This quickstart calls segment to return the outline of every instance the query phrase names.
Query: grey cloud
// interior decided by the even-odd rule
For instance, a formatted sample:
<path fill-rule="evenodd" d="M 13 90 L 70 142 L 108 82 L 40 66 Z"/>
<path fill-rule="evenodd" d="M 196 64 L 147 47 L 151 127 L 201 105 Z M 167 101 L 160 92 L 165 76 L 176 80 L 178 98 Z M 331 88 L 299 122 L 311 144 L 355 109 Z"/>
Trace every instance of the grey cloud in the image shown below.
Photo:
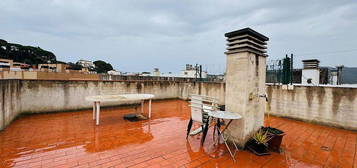
<path fill-rule="evenodd" d="M 187 63 L 198 63 L 210 65 L 211 69 L 221 69 L 211 71 L 224 71 L 225 59 L 225 39 L 223 34 L 230 31 L 246 27 L 251 27 L 270 37 L 269 48 L 269 53 L 271 60 L 283 57 L 285 53 L 294 52 L 297 56 L 297 61 L 312 57 L 320 59 L 322 64 L 329 65 L 344 64 L 350 66 L 357 66 L 353 61 L 357 52 L 352 52 L 340 54 L 322 54 L 308 55 L 312 52 L 324 52 L 349 49 L 357 49 L 357 34 L 354 30 L 357 30 L 357 2 L 353 0 L 313 0 L 309 1 L 289 0 L 257 0 L 247 1 L 219 0 L 193 1 L 185 0 L 181 1 L 165 0 L 146 1 L 130 0 L 125 1 L 109 0 L 4 0 L 0 2 L 0 37 L 12 42 L 17 42 L 30 45 L 37 45 L 53 51 L 61 61 L 75 61 L 80 58 L 89 59 L 103 59 L 112 63 L 118 70 L 129 71 L 149 71 L 156 66 L 165 71 L 178 71 Z"/>

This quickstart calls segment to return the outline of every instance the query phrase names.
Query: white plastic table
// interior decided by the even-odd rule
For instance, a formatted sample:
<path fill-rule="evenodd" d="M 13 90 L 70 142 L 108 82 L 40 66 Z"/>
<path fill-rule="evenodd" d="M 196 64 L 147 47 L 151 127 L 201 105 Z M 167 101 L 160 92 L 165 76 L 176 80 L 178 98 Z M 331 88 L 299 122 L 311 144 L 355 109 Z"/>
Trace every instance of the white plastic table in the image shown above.
<path fill-rule="evenodd" d="M 100 103 L 103 102 L 113 102 L 124 101 L 137 100 L 141 100 L 141 111 L 143 114 L 144 110 L 144 102 L 145 100 L 149 100 L 149 107 L 148 118 L 151 118 L 151 106 L 152 98 L 156 97 L 152 94 L 122 94 L 120 95 L 104 95 L 88 96 L 84 99 L 87 101 L 93 102 L 93 120 L 96 120 L 96 125 L 99 125 L 100 115 Z"/>
<path fill-rule="evenodd" d="M 216 121 L 217 126 L 214 128 L 217 129 L 219 135 L 223 140 L 225 144 L 225 145 L 229 152 L 233 160 L 236 161 L 235 159 L 235 155 L 238 150 L 238 148 L 235 142 L 234 141 L 232 142 L 236 150 L 233 154 L 227 143 L 229 136 L 225 137 L 224 136 L 223 134 L 224 132 L 229 126 L 232 122 L 233 120 L 237 120 L 243 118 L 237 113 L 236 113 L 225 111 L 210 111 L 212 112 L 208 112 L 208 114 L 209 116 L 217 119 L 217 123 Z M 228 124 L 221 130 L 220 127 L 220 119 L 227 120 L 229 120 Z M 218 138 L 218 142 L 219 144 L 219 140 Z"/>

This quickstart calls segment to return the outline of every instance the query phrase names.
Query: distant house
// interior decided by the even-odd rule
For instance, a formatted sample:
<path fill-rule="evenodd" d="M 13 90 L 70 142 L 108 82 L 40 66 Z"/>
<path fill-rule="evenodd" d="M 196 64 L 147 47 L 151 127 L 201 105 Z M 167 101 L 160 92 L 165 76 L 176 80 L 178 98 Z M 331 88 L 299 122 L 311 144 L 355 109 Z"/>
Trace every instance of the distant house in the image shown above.
<path fill-rule="evenodd" d="M 13 65 L 13 60 L 5 59 L 0 59 L 0 71 L 10 71 L 10 69 Z"/>
<path fill-rule="evenodd" d="M 207 72 L 205 71 L 200 70 L 200 67 L 198 66 L 194 66 L 190 64 L 186 64 L 186 68 L 185 69 L 181 71 L 181 77 L 190 78 L 198 78 L 202 77 L 203 78 L 207 78 Z"/>
<path fill-rule="evenodd" d="M 28 64 L 27 64 L 19 62 L 13 62 L 13 60 L 7 59 L 0 59 L 0 71 L 21 71 L 30 69 L 32 67 Z"/>
<path fill-rule="evenodd" d="M 95 64 L 91 61 L 85 60 L 80 59 L 82 60 L 77 61 L 77 65 L 78 64 L 84 67 L 89 68 L 95 68 Z"/>
<path fill-rule="evenodd" d="M 152 76 L 161 76 L 161 74 L 159 68 L 154 68 L 154 71 L 152 72 Z"/>
<path fill-rule="evenodd" d="M 39 71 L 52 72 L 65 72 L 68 66 L 67 64 L 38 64 L 38 69 Z"/>
<path fill-rule="evenodd" d="M 106 72 L 110 75 L 121 75 L 121 72 L 120 71 L 113 70 Z"/>
<path fill-rule="evenodd" d="M 208 74 L 207 77 L 209 81 L 224 81 L 225 79 L 225 74 Z"/>
<path fill-rule="evenodd" d="M 141 72 L 140 76 L 151 76 L 151 73 L 149 72 Z"/>
<path fill-rule="evenodd" d="M 13 65 L 10 69 L 10 71 L 16 71 L 29 70 L 31 66 L 28 64 L 23 63 L 19 62 L 13 62 Z"/>

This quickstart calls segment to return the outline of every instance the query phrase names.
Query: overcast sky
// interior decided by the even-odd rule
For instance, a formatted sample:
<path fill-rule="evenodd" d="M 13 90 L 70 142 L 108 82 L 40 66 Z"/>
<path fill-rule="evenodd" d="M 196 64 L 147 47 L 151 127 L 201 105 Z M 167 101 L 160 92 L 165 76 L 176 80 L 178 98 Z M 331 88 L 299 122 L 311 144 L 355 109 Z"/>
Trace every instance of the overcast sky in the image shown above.
<path fill-rule="evenodd" d="M 357 66 L 357 0 L 248 0 L 244 1 L 236 0 L 178 0 L 73 0 L 0 0 L 0 38 L 10 42 L 36 46 L 52 51 L 56 55 L 58 60 L 75 62 L 80 59 L 96 60 L 101 59 L 109 62 L 119 71 L 150 71 L 156 67 L 165 72 L 177 72 L 183 68 L 186 63 L 205 65 L 209 72 L 217 73 L 225 71 L 225 40 L 224 33 L 246 27 L 250 27 L 269 37 L 268 48 L 269 59 L 283 58 L 286 53 L 294 53 L 296 57 L 297 67 L 302 59 L 319 58 L 322 65 L 333 65 L 343 64 L 347 66 Z"/>

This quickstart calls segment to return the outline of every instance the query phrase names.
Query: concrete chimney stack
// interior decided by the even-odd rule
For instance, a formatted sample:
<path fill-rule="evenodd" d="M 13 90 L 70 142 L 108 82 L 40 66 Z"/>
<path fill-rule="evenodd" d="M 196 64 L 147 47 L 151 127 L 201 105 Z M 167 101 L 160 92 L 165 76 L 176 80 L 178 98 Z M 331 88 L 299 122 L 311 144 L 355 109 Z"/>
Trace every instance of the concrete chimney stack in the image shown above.
<path fill-rule="evenodd" d="M 224 34 L 227 38 L 227 51 L 224 53 L 227 55 L 226 78 L 226 92 L 225 99 L 227 111 L 239 113 L 242 117 L 242 119 L 233 122 L 226 132 L 231 136 L 231 141 L 234 141 L 241 146 L 243 146 L 253 133 L 259 129 L 264 123 L 264 116 L 266 100 L 260 96 L 265 95 L 266 59 L 266 45 L 269 38 L 249 28 L 242 29 Z"/>
<path fill-rule="evenodd" d="M 315 85 L 319 85 L 320 76 L 320 72 L 319 65 L 320 61 L 316 59 L 311 59 L 307 60 L 303 60 L 303 67 L 304 67 L 302 71 L 302 84 L 308 84 Z"/>

